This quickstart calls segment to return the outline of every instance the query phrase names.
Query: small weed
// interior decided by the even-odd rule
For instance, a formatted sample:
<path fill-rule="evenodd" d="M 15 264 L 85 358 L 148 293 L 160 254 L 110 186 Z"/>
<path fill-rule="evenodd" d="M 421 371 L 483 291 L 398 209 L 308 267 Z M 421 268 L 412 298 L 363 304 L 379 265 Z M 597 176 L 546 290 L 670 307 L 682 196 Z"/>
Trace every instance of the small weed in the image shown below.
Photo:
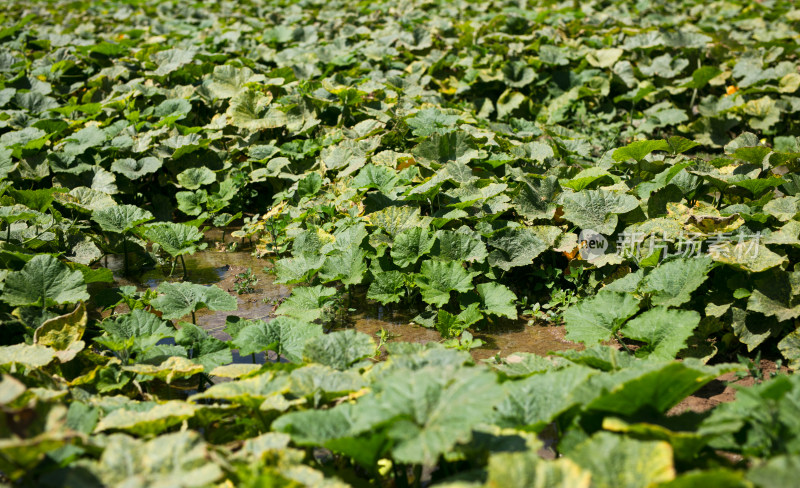
<path fill-rule="evenodd" d="M 235 291 L 240 295 L 255 292 L 255 286 L 259 280 L 253 273 L 251 268 L 248 268 L 247 270 L 236 275 L 234 282 Z"/>

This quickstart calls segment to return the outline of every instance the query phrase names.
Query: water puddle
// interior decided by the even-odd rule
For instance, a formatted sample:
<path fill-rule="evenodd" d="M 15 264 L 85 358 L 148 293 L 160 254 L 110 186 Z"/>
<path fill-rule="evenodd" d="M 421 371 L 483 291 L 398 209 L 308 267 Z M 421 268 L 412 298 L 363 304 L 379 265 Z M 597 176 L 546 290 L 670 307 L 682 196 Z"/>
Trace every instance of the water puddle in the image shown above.
<path fill-rule="evenodd" d="M 227 316 L 233 315 L 248 319 L 270 320 L 276 304 L 291 294 L 291 286 L 274 284 L 274 276 L 264 271 L 267 261 L 253 257 L 249 252 L 227 252 L 205 251 L 186 257 L 187 281 L 203 284 L 215 284 L 237 297 L 238 310 L 230 312 L 214 312 L 204 309 L 197 312 L 197 325 L 207 330 L 213 336 L 222 340 L 229 340 L 230 336 L 224 332 Z M 581 347 L 564 339 L 564 328 L 556 326 L 528 326 L 524 320 L 512 321 L 505 320 L 486 329 L 474 332 L 474 336 L 485 342 L 482 346 L 471 351 L 476 360 L 488 359 L 497 355 L 505 356 L 513 352 L 527 352 L 545 355 L 549 352 Z M 336 325 L 335 329 L 352 328 L 377 338 L 382 330 L 388 333 L 390 340 L 423 343 L 442 340 L 438 331 L 412 324 L 412 318 L 417 314 L 397 306 L 386 306 L 360 298 L 355 300 L 353 307 L 358 311 L 347 316 L 345 323 Z M 122 257 L 109 256 L 107 265 L 115 274 L 117 285 L 135 285 L 141 289 L 157 287 L 162 281 L 181 281 L 183 273 L 179 263 L 170 277 L 168 266 L 147 270 L 137 275 L 122 277 Z M 237 275 L 249 269 L 258 281 L 251 290 L 238 295 L 236 284 Z M 252 356 L 241 357 L 233 350 L 234 363 L 252 362 Z M 262 353 L 255 358 L 258 363 L 279 358 L 266 356 Z"/>

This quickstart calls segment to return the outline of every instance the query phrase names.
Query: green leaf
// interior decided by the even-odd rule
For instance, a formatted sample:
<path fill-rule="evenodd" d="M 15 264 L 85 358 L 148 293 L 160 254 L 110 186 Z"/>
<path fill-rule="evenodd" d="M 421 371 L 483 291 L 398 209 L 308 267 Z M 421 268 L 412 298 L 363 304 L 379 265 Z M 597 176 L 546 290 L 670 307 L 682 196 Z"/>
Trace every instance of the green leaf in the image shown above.
<path fill-rule="evenodd" d="M 189 378 L 204 371 L 204 366 L 182 356 L 172 356 L 158 364 L 138 364 L 121 366 L 123 370 L 135 373 L 141 377 L 150 377 L 159 379 L 169 384 L 175 379 Z"/>
<path fill-rule="evenodd" d="M 453 261 L 440 261 L 424 261 L 421 266 L 421 272 L 415 276 L 415 282 L 420 288 L 424 302 L 443 307 L 450 299 L 450 291 L 456 291 L 462 293 L 472 290 L 472 278 L 478 274 L 464 269 L 460 263 Z"/>
<path fill-rule="evenodd" d="M 139 435 L 155 434 L 160 433 L 172 426 L 192 417 L 196 410 L 196 406 L 180 401 L 170 401 L 163 404 L 143 403 L 134 403 L 114 410 L 101 419 L 95 428 L 95 432 L 102 432 L 112 430 L 117 430 Z"/>
<path fill-rule="evenodd" d="M 35 330 L 34 337 L 34 343 L 41 345 L 48 346 L 60 351 L 65 350 L 82 339 L 87 322 L 87 315 L 84 303 L 80 302 L 73 312 L 47 320 L 39 327 Z"/>
<path fill-rule="evenodd" d="M 191 62 L 194 57 L 194 51 L 175 48 L 171 49 L 168 49 L 154 53 L 151 56 L 152 61 L 158 65 L 157 69 L 153 72 L 157 76 L 164 76 L 174 71 Z"/>
<path fill-rule="evenodd" d="M 581 403 L 581 386 L 586 384 L 587 380 L 598 372 L 589 368 L 580 366 L 575 366 L 556 371 L 552 371 L 534 375 L 524 379 L 504 384 L 507 393 L 497 408 L 497 423 L 502 427 L 525 429 L 540 430 L 550 423 L 560 414 Z"/>
<path fill-rule="evenodd" d="M 15 364 L 24 366 L 30 369 L 42 367 L 50 363 L 56 356 L 56 351 L 52 348 L 40 345 L 28 345 L 23 343 L 10 346 L 0 346 L 0 365 L 11 365 Z"/>
<path fill-rule="evenodd" d="M 177 175 L 177 180 L 180 186 L 189 190 L 195 190 L 215 182 L 216 181 L 216 177 L 215 173 L 206 167 L 193 167 L 185 170 Z"/>
<path fill-rule="evenodd" d="M 336 289 L 331 287 L 325 287 L 321 285 L 310 287 L 297 287 L 293 289 L 291 295 L 274 311 L 278 315 L 285 315 L 302 321 L 311 322 L 328 316 L 330 313 L 332 302 L 331 298 L 336 294 Z"/>
<path fill-rule="evenodd" d="M 440 108 L 427 108 L 419 111 L 404 122 L 411 128 L 415 137 L 426 137 L 436 133 L 441 134 L 445 134 L 454 128 L 459 119 L 458 115 L 443 114 Z"/>
<path fill-rule="evenodd" d="M 110 167 L 112 172 L 119 173 L 132 180 L 136 180 L 147 174 L 155 173 L 162 167 L 163 161 L 154 157 L 146 157 L 136 160 L 131 158 L 119 159 L 115 160 Z"/>
<path fill-rule="evenodd" d="M 247 83 L 253 81 L 254 83 L 258 79 L 248 67 L 238 68 L 231 65 L 216 65 L 210 78 L 208 87 L 212 95 L 217 98 L 224 99 L 231 98 L 244 88 Z"/>
<path fill-rule="evenodd" d="M 100 225 L 101 229 L 106 232 L 123 233 L 129 232 L 137 226 L 154 218 L 150 212 L 142 209 L 133 205 L 119 205 L 100 209 L 94 211 L 91 218 Z"/>
<path fill-rule="evenodd" d="M 233 125 L 240 128 L 256 131 L 286 126 L 287 122 L 286 114 L 270 104 L 272 97 L 263 95 L 261 92 L 249 88 L 239 92 L 232 97 L 230 101 L 230 105 L 226 113 Z"/>
<path fill-rule="evenodd" d="M 322 188 L 323 180 L 321 175 L 317 173 L 309 173 L 297 182 L 297 193 L 300 198 L 312 197 Z"/>
<path fill-rule="evenodd" d="M 674 359 L 678 353 L 686 346 L 687 339 L 692 336 L 694 329 L 699 325 L 700 316 L 696 311 L 670 310 L 664 307 L 656 307 L 627 322 L 620 330 L 627 337 L 635 340 L 644 342 L 648 345 L 637 350 L 637 355 L 646 355 L 651 358 L 658 359 Z"/>
<path fill-rule="evenodd" d="M 326 283 L 333 281 L 340 281 L 346 285 L 355 285 L 361 283 L 367 270 L 366 260 L 365 262 L 366 252 L 356 246 L 351 246 L 341 252 L 335 253 L 327 257 L 324 265 L 320 271 L 319 276 L 322 281 Z"/>
<path fill-rule="evenodd" d="M 707 279 L 712 265 L 710 258 L 704 256 L 697 258 L 679 258 L 660 265 L 651 271 L 643 280 L 639 287 L 640 292 L 652 294 L 651 300 L 654 305 L 659 305 L 668 307 L 672 306 L 677 307 L 691 300 L 691 293 L 698 289 Z"/>
<path fill-rule="evenodd" d="M 644 141 L 636 141 L 631 143 L 626 146 L 617 149 L 613 152 L 612 157 L 616 162 L 621 162 L 632 159 L 638 162 L 643 161 L 645 157 L 654 151 L 671 151 L 670 145 L 664 140 L 646 140 Z"/>
<path fill-rule="evenodd" d="M 89 295 L 81 271 L 72 271 L 62 262 L 48 254 L 39 254 L 26 263 L 20 271 L 13 271 L 6 276 L 2 295 L 0 299 L 12 306 L 23 306 L 46 307 L 89 300 Z"/>
<path fill-rule="evenodd" d="M 407 275 L 400 271 L 386 271 L 375 274 L 367 292 L 367 299 L 376 300 L 385 305 L 389 303 L 399 302 L 401 297 L 405 294 L 405 290 L 404 286 L 407 280 Z"/>
<path fill-rule="evenodd" d="M 163 312 L 163 317 L 167 319 L 177 319 L 182 318 L 202 308 L 207 308 L 213 311 L 221 311 L 236 310 L 237 306 L 236 298 L 214 285 L 206 286 L 186 282 L 174 283 L 162 282 L 156 290 L 161 294 L 155 299 L 151 303 L 156 310 Z"/>
<path fill-rule="evenodd" d="M 463 262 L 483 262 L 488 255 L 486 246 L 479 236 L 463 228 L 455 231 L 449 230 L 440 231 L 438 234 L 438 248 L 434 249 L 434 255 L 442 259 Z"/>
<path fill-rule="evenodd" d="M 179 488 L 199 486 L 206 483 L 211 484 L 223 477 L 223 470 L 218 464 L 211 462 L 212 452 L 199 434 L 193 431 L 184 431 L 162 435 L 149 441 L 139 440 L 126 435 L 116 434 L 109 437 L 102 454 L 98 460 L 88 460 L 82 463 L 83 467 L 106 486 L 169 486 Z"/>
<path fill-rule="evenodd" d="M 394 170 L 385 166 L 380 166 L 372 164 L 368 164 L 362 168 L 358 174 L 352 181 L 352 187 L 360 189 L 376 189 L 383 193 L 388 193 L 399 183 L 400 179 Z"/>
<path fill-rule="evenodd" d="M 165 100 L 155 107 L 153 111 L 154 116 L 164 119 L 169 119 L 173 121 L 179 120 L 183 118 L 191 112 L 192 108 L 191 102 L 189 100 L 181 98 L 173 98 Z"/>
<path fill-rule="evenodd" d="M 763 212 L 768 214 L 776 218 L 782 222 L 787 222 L 792 220 L 800 211 L 800 201 L 797 197 L 791 196 L 770 200 L 763 208 Z"/>
<path fill-rule="evenodd" d="M 143 235 L 149 240 L 156 243 L 173 258 L 185 254 L 192 254 L 198 250 L 205 248 L 207 245 L 197 243 L 203 238 L 203 234 L 197 227 L 179 223 L 163 222 L 153 224 L 149 224 L 144 228 Z"/>
<path fill-rule="evenodd" d="M 476 148 L 469 135 L 463 131 L 456 131 L 446 134 L 434 134 L 414 148 L 411 151 L 421 162 L 424 166 L 429 168 L 443 166 L 451 161 L 468 163 L 470 160 L 483 157 L 484 153 Z"/>
<path fill-rule="evenodd" d="M 242 379 L 214 384 L 204 392 L 190 396 L 189 401 L 206 400 L 223 400 L 245 406 L 251 409 L 258 409 L 267 398 L 287 392 L 290 386 L 288 379 L 284 376 L 274 376 L 270 371 L 255 376 Z"/>
<path fill-rule="evenodd" d="M 767 276 L 756 280 L 754 289 L 749 297 L 747 307 L 749 311 L 759 312 L 767 316 L 774 316 L 780 321 L 787 321 L 800 317 L 800 272 L 788 272 L 774 268 Z"/>
<path fill-rule="evenodd" d="M 551 461 L 546 461 L 532 451 L 525 452 L 502 452 L 492 455 L 489 460 L 487 482 L 485 486 L 493 488 L 567 487 L 574 488 L 589 488 L 591 484 L 592 474 L 583 469 L 568 458 L 561 458 Z"/>
<path fill-rule="evenodd" d="M 588 345 L 593 345 L 610 338 L 623 324 L 627 320 L 639 311 L 639 300 L 629 294 L 613 292 L 602 292 L 593 297 L 582 301 L 570 307 L 563 314 L 566 326 L 568 340 L 584 343 Z"/>
<path fill-rule="evenodd" d="M 174 335 L 175 330 L 169 327 L 166 322 L 154 314 L 140 309 L 136 309 L 129 313 L 108 318 L 100 323 L 100 328 L 104 330 L 109 337 L 119 340 L 113 342 L 108 340 L 104 336 L 94 339 L 107 347 L 111 346 L 114 351 L 125 347 L 125 340 L 130 339 L 130 344 L 140 351 L 144 351 L 156 345 L 160 340 Z M 119 343 L 123 347 L 112 347 Z"/>
<path fill-rule="evenodd" d="M 430 232 L 427 228 L 415 227 L 401 232 L 396 236 L 392 246 L 391 255 L 394 260 L 396 265 L 402 268 L 415 264 L 419 258 L 431 251 L 436 240 L 436 234 Z"/>
<path fill-rule="evenodd" d="M 517 296 L 505 286 L 498 283 L 490 282 L 477 285 L 476 288 L 481 298 L 481 309 L 484 313 L 494 315 L 506 317 L 513 320 L 517 320 L 517 313 L 516 304 Z"/>
<path fill-rule="evenodd" d="M 599 167 L 589 167 L 568 180 L 561 182 L 561 186 L 566 187 L 578 192 L 590 186 L 594 186 L 596 182 L 598 185 L 614 183 L 611 177 L 609 172 Z"/>
<path fill-rule="evenodd" d="M 496 266 L 506 271 L 514 267 L 530 265 L 536 257 L 553 246 L 556 240 L 562 233 L 558 227 L 552 226 L 535 226 L 511 229 L 491 238 L 488 243 L 495 248 L 489 254 L 488 259 L 490 266 Z"/>
<path fill-rule="evenodd" d="M 306 343 L 304 350 L 304 357 L 311 362 L 318 363 L 340 370 L 346 370 L 359 361 L 373 355 L 377 349 L 374 341 L 369 335 L 353 330 L 332 332 L 312 339 Z"/>
<path fill-rule="evenodd" d="M 618 223 L 618 214 L 626 213 L 638 207 L 639 202 L 634 196 L 602 190 L 585 190 L 581 192 L 565 195 L 563 200 L 564 218 L 585 230 L 592 230 L 608 236 L 613 233 Z"/>
<path fill-rule="evenodd" d="M 673 464 L 673 451 L 668 443 L 661 441 L 640 441 L 606 432 L 600 432 L 568 453 L 568 458 L 591 473 L 592 486 L 598 488 L 641 488 L 672 480 L 675 476 L 675 468 Z"/>
<path fill-rule="evenodd" d="M 278 317 L 267 322 L 256 321 L 242 329 L 234 339 L 233 343 L 239 350 L 240 355 L 244 356 L 255 353 L 270 350 L 277 352 L 293 362 L 302 362 L 303 351 L 307 342 L 314 338 L 323 335 L 322 326 L 287 317 Z"/>
<path fill-rule="evenodd" d="M 779 455 L 767 460 L 762 464 L 753 467 L 748 471 L 746 476 L 749 481 L 760 487 L 781 488 L 792 488 L 797 484 L 797 480 L 800 475 L 800 456 L 795 455 Z"/>

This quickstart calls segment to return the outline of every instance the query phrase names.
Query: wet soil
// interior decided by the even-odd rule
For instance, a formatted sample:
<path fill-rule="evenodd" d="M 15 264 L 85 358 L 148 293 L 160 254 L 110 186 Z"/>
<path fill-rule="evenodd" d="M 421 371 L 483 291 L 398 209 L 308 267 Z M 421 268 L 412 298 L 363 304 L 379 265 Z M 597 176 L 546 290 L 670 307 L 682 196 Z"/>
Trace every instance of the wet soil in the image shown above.
<path fill-rule="evenodd" d="M 232 312 L 214 312 L 203 309 L 197 312 L 197 324 L 221 340 L 231 339 L 224 331 L 227 317 L 233 315 L 248 319 L 269 319 L 280 302 L 290 295 L 292 286 L 274 284 L 274 276 L 268 272 L 268 261 L 257 258 L 245 251 L 225 252 L 209 250 L 186 257 L 187 281 L 204 284 L 215 284 L 237 297 L 238 309 Z M 471 352 L 476 361 L 518 352 L 527 352 L 546 356 L 550 352 L 583 347 L 566 339 L 564 326 L 542 325 L 528 325 L 526 320 L 510 321 L 506 320 L 483 330 L 473 331 L 475 338 L 481 339 L 485 344 Z M 386 306 L 356 296 L 350 305 L 357 312 L 348 313 L 333 329 L 352 328 L 378 339 L 382 330 L 387 331 L 390 341 L 419 342 L 443 341 L 438 331 L 415 324 L 412 318 L 418 313 L 398 305 Z M 711 382 L 671 409 L 668 415 L 676 415 L 689 411 L 700 413 L 710 410 L 719 404 L 735 400 L 737 388 L 752 386 L 757 380 L 750 376 L 741 379 L 734 373 L 729 373 Z M 110 257 L 105 265 L 114 271 L 117 285 L 135 285 L 141 289 L 155 288 L 163 281 L 179 281 L 184 278 L 180 263 L 170 276 L 170 266 L 159 266 L 132 277 L 122 278 L 122 257 Z M 253 289 L 241 294 L 237 293 L 237 275 L 249 270 L 258 280 Z M 765 378 L 778 370 L 774 361 L 763 359 L 759 365 Z M 267 356 L 262 353 L 254 359 L 259 363 L 278 360 L 273 353 Z M 253 362 L 253 357 L 241 357 L 233 350 L 234 362 Z M 780 373 L 789 372 L 784 366 Z"/>
<path fill-rule="evenodd" d="M 248 319 L 269 319 L 280 302 L 291 294 L 291 286 L 274 283 L 274 276 L 268 272 L 268 261 L 254 257 L 248 252 L 222 252 L 207 250 L 185 258 L 186 266 L 186 281 L 203 284 L 215 284 L 238 298 L 238 310 L 230 312 L 214 312 L 203 309 L 197 312 L 197 324 L 221 340 L 231 339 L 224 331 L 227 316 L 232 315 Z M 484 330 L 474 331 L 474 336 L 483 341 L 485 345 L 471 351 L 476 360 L 488 359 L 497 355 L 505 356 L 514 352 L 527 352 L 545 355 L 549 352 L 582 347 L 565 339 L 564 326 L 537 325 L 529 326 L 525 320 L 511 321 L 505 320 Z M 412 320 L 416 313 L 399 306 L 387 306 L 355 296 L 351 305 L 357 312 L 347 314 L 334 328 L 352 328 L 377 338 L 382 329 L 389 333 L 390 340 L 409 342 L 443 341 L 438 331 L 413 324 Z M 170 275 L 170 265 L 159 266 L 129 277 L 122 277 L 122 257 L 111 256 L 103 264 L 114 272 L 117 286 L 134 285 L 141 289 L 148 288 L 155 289 L 162 281 L 180 281 L 184 278 L 180 262 Z M 258 281 L 252 289 L 241 294 L 237 293 L 236 276 L 249 270 Z"/>
<path fill-rule="evenodd" d="M 749 387 L 760 381 L 752 376 L 741 377 L 733 373 L 727 373 L 712 381 L 696 392 L 682 401 L 668 412 L 668 415 L 677 415 L 689 411 L 697 413 L 702 413 L 712 409 L 722 403 L 733 402 L 736 398 L 736 393 L 738 389 Z M 758 365 L 765 380 L 776 374 L 789 374 L 789 369 L 784 366 L 779 369 L 774 360 L 762 359 Z"/>

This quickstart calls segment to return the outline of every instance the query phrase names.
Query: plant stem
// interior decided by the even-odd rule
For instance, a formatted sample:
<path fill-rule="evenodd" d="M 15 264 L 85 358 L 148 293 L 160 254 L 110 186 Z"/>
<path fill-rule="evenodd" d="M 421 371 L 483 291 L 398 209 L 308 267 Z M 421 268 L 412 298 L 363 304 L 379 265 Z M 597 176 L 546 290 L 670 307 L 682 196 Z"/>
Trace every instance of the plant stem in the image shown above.
<path fill-rule="evenodd" d="M 123 245 L 124 267 L 124 272 L 126 276 L 129 272 L 128 258 L 127 245 L 127 240 L 124 234 L 123 235 Z"/>
<path fill-rule="evenodd" d="M 191 313 L 192 317 L 192 321 L 195 326 L 196 324 L 196 315 L 194 310 L 193 309 Z"/>
<path fill-rule="evenodd" d="M 632 352 L 624 342 L 620 336 L 617 331 L 614 331 L 614 336 L 628 354 L 633 354 Z"/>
<path fill-rule="evenodd" d="M 186 280 L 187 276 L 187 270 L 184 257 L 183 255 L 180 255 L 183 271 L 183 280 Z"/>

